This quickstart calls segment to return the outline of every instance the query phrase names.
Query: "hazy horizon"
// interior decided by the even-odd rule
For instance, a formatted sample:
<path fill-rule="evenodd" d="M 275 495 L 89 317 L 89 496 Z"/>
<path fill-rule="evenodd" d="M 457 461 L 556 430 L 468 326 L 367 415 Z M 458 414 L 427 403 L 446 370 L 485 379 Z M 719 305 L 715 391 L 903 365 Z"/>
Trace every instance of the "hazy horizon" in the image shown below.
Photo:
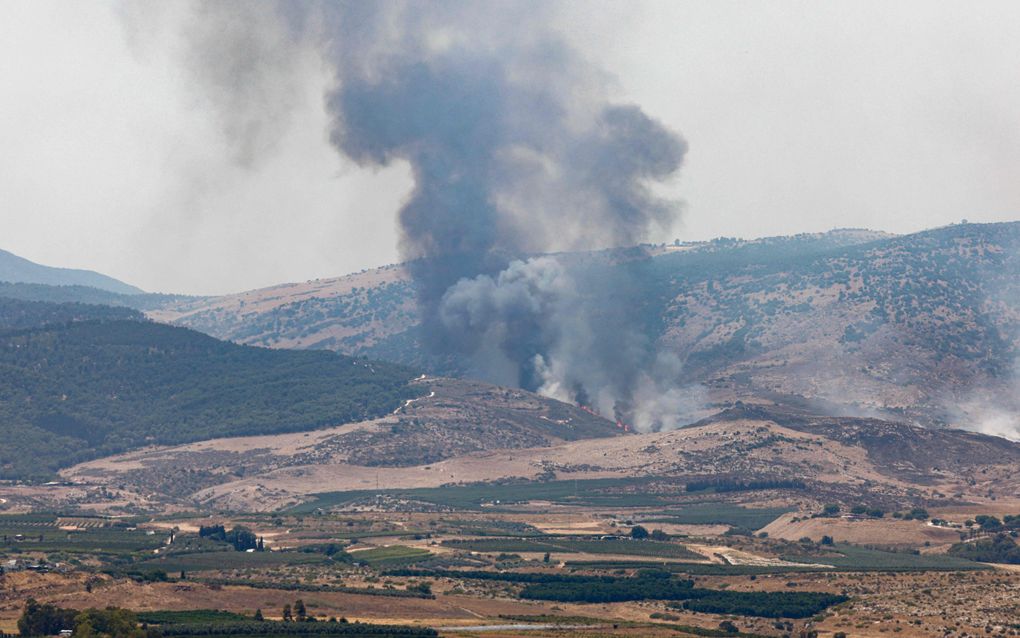
<path fill-rule="evenodd" d="M 923 232 L 957 224 L 961 222 L 972 224 L 1020 222 L 1020 214 L 1017 218 L 987 221 L 968 219 L 952 221 L 942 225 L 928 227 L 901 233 L 895 233 L 877 228 L 855 227 L 836 227 L 826 230 L 793 232 L 786 234 L 766 234 L 757 236 L 719 235 L 697 239 L 678 237 L 668 241 L 646 242 L 650 244 L 669 244 L 677 240 L 683 243 L 694 243 L 709 242 L 716 239 L 735 239 L 741 241 L 752 241 L 803 234 L 822 234 L 841 231 L 868 231 L 883 232 L 891 235 L 900 236 Z M 295 279 L 274 281 L 262 286 L 225 290 L 209 293 L 199 293 L 173 289 L 155 290 L 144 289 L 146 293 L 191 295 L 198 296 L 212 296 L 227 295 L 283 285 L 325 279 L 339 278 L 365 271 L 404 263 L 398 256 L 394 261 L 364 266 L 348 271 L 333 273 L 325 273 L 303 279 Z M 61 263 L 33 262 L 45 267 L 91 271 L 104 275 L 110 274 L 87 266 L 71 266 Z M 29 259 L 23 255 L 0 245 L 0 251 L 5 251 L 26 259 Z M 135 285 L 129 279 L 115 278 L 129 285 Z"/>

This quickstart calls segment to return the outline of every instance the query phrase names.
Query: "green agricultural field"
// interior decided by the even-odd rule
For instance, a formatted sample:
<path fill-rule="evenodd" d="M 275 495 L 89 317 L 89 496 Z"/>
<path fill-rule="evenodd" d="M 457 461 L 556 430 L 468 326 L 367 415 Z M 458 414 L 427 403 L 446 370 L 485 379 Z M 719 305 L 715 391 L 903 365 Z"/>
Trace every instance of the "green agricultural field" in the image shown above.
<path fill-rule="evenodd" d="M 173 575 L 181 571 L 194 572 L 304 565 L 320 564 L 329 561 L 329 558 L 321 554 L 288 551 L 280 552 L 257 552 L 214 551 L 210 552 L 177 553 L 136 563 L 133 567 L 139 570 L 161 570 Z"/>
<path fill-rule="evenodd" d="M 0 516 L 0 554 L 19 552 L 33 552 L 102 555 L 127 555 L 140 552 L 149 552 L 164 545 L 167 536 L 161 532 L 151 534 L 144 530 L 134 528 L 122 523 L 115 523 L 105 519 L 90 519 L 84 523 L 80 521 L 76 522 L 77 530 L 62 529 L 56 516 L 45 514 L 32 515 Z"/>
<path fill-rule="evenodd" d="M 755 509 L 742 507 L 728 503 L 708 503 L 694 505 L 678 510 L 664 511 L 652 518 L 642 520 L 642 524 L 657 523 L 664 523 L 698 525 L 710 525 L 719 524 L 752 530 L 756 530 L 766 526 L 781 515 L 791 511 L 789 508 L 765 508 Z"/>
<path fill-rule="evenodd" d="M 648 493 L 642 489 L 655 479 L 648 478 L 610 479 L 567 480 L 505 484 L 479 484 L 448 486 L 437 488 L 344 491 L 315 494 L 312 500 L 287 511 L 293 514 L 305 514 L 363 500 L 384 497 L 421 501 L 463 510 L 478 510 L 484 507 L 498 510 L 500 506 L 538 501 L 550 501 L 558 503 L 603 507 L 644 507 L 674 504 L 678 499 L 667 494 Z"/>
<path fill-rule="evenodd" d="M 703 558 L 680 544 L 647 540 L 613 539 L 588 539 L 545 537 L 540 540 L 522 539 L 483 539 L 448 541 L 443 542 L 444 546 L 467 551 L 486 552 L 535 552 L 609 554 L 695 560 Z"/>
<path fill-rule="evenodd" d="M 395 545 L 386 547 L 381 547 L 350 553 L 354 561 L 364 563 L 376 569 L 393 568 L 414 563 L 433 555 L 428 551 L 424 549 Z"/>

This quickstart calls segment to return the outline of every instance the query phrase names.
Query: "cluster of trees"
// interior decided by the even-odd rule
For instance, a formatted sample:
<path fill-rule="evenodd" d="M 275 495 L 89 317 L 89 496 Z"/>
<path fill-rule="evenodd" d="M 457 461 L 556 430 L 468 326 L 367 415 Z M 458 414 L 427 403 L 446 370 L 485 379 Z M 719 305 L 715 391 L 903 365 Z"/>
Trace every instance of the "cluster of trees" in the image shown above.
<path fill-rule="evenodd" d="M 291 604 L 286 604 L 282 610 L 282 618 L 283 622 L 316 622 L 315 616 L 308 615 L 304 601 L 297 598 L 292 609 Z M 255 618 L 261 621 L 261 610 L 257 610 Z"/>
<path fill-rule="evenodd" d="M 156 629 L 139 627 L 137 617 L 134 613 L 128 610 L 114 607 L 109 607 L 103 610 L 95 609 L 89 609 L 82 612 L 75 617 L 74 638 L 159 638 L 160 632 Z"/>
<path fill-rule="evenodd" d="M 159 638 L 160 632 L 151 628 L 143 628 L 139 626 L 137 616 L 129 610 L 113 607 L 102 609 L 89 609 L 82 611 L 57 607 L 51 604 L 39 604 L 35 599 L 29 599 L 18 622 L 19 633 L 23 636 L 54 636 L 65 630 L 72 630 L 75 638 Z"/>
<path fill-rule="evenodd" d="M 640 525 L 636 525 L 631 530 L 630 535 L 632 539 L 640 540 L 649 539 L 660 541 L 668 541 L 670 538 L 669 534 L 660 529 L 654 529 L 650 532 L 644 527 Z"/>
<path fill-rule="evenodd" d="M 325 543 L 305 545 L 301 546 L 298 551 L 305 553 L 320 553 L 330 557 L 335 561 L 346 562 L 350 562 L 354 559 L 345 550 L 342 544 L 332 543 Z"/>
<path fill-rule="evenodd" d="M 916 507 L 904 513 L 896 512 L 893 515 L 894 518 L 900 518 L 904 520 L 912 520 L 925 521 L 930 518 L 929 512 L 924 507 Z"/>
<path fill-rule="evenodd" d="M 1020 548 L 1008 534 L 1001 533 L 989 538 L 983 538 L 970 542 L 963 542 L 955 544 L 949 550 L 950 555 L 980 562 L 1016 564 L 1020 564 Z"/>
<path fill-rule="evenodd" d="M 40 604 L 33 598 L 29 598 L 23 612 L 17 623 L 19 632 L 23 636 L 54 636 L 59 634 L 61 630 L 73 629 L 75 616 L 79 613 L 77 610 L 60 608 L 50 604 Z"/>
<path fill-rule="evenodd" d="M 821 516 L 826 517 L 832 517 L 836 516 L 840 513 L 841 509 L 838 504 L 825 504 L 821 513 Z"/>
<path fill-rule="evenodd" d="M 877 507 L 870 507 L 866 505 L 860 504 L 853 507 L 852 506 L 851 513 L 859 516 L 868 516 L 874 518 L 884 518 L 886 511 Z"/>
<path fill-rule="evenodd" d="M 259 552 L 264 551 L 264 541 L 263 537 L 257 537 L 249 530 L 243 527 L 235 527 L 228 532 L 223 525 L 212 525 L 210 526 L 201 526 L 199 533 L 200 537 L 225 542 L 231 544 L 236 551 L 245 551 L 251 549 Z"/>
<path fill-rule="evenodd" d="M 0 479 L 49 478 L 55 469 L 102 455 L 118 453 L 149 444 L 177 444 L 217 437 L 301 431 L 384 415 L 421 391 L 408 383 L 415 373 L 404 367 L 385 363 L 367 362 L 329 352 L 272 350 L 223 342 L 190 330 L 143 321 L 125 320 L 92 320 L 47 325 L 25 330 L 0 332 L 0 395 L 6 398 L 0 406 Z"/>
<path fill-rule="evenodd" d="M 986 532 L 992 532 L 1014 530 L 1020 530 L 1020 515 L 1007 515 L 1001 520 L 994 516 L 988 515 L 978 515 L 972 520 L 968 520 L 965 524 L 968 528 L 977 527 Z"/>

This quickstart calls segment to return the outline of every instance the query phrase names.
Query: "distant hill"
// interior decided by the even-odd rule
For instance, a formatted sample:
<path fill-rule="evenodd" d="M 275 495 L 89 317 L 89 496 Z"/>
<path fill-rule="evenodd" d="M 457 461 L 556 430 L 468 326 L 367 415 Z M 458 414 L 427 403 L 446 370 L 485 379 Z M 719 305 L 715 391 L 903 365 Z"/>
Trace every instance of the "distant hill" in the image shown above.
<path fill-rule="evenodd" d="M 119 293 L 84 285 L 56 285 L 25 283 L 16 283 L 0 281 L 0 297 L 54 303 L 78 303 L 133 308 L 139 310 L 155 310 L 169 304 L 173 305 L 199 302 L 204 298 L 191 296 L 153 293 L 129 294 Z"/>
<path fill-rule="evenodd" d="M 0 249 L 0 282 L 39 284 L 59 286 L 86 286 L 120 294 L 140 294 L 142 290 L 113 278 L 93 271 L 50 267 L 35 263 L 6 251 Z"/>
<path fill-rule="evenodd" d="M 0 478 L 39 477 L 77 461 L 157 443 L 181 443 L 215 437 L 306 430 L 386 415 L 421 391 L 408 385 L 415 373 L 399 365 L 359 360 L 329 352 L 267 350 L 227 343 L 188 329 L 117 317 L 133 311 L 123 309 L 6 302 L 0 305 L 8 330 L 0 332 L 0 449 Z M 25 328 L 34 321 L 46 325 Z"/>
<path fill-rule="evenodd" d="M 743 398 L 798 404 L 824 404 L 832 414 L 880 414 L 927 425 L 950 424 L 981 429 L 987 407 L 1020 415 L 1020 406 L 1012 399 L 1020 333 L 1020 223 L 955 225 L 900 237 L 858 229 L 753 240 L 721 239 L 619 252 L 614 267 L 630 269 L 643 288 L 635 293 L 645 311 L 642 328 L 686 363 L 678 384 L 700 384 L 710 389 L 712 402 L 723 406 Z M 165 304 L 149 316 L 192 327 L 222 338 L 273 347 L 321 348 L 407 363 L 439 374 L 460 375 L 467 367 L 461 361 L 432 359 L 420 346 L 413 284 L 399 265 L 351 275 L 226 296 Z M 593 253 L 591 258 L 612 261 L 612 255 Z"/>
<path fill-rule="evenodd" d="M 271 347 L 329 349 L 350 354 L 362 354 L 375 345 L 413 329 L 418 322 L 413 284 L 402 266 L 393 265 L 336 278 L 319 279 L 302 283 L 283 284 L 263 289 L 216 297 L 197 298 L 168 303 L 148 313 L 155 320 L 185 325 L 220 338 L 248 344 Z"/>
<path fill-rule="evenodd" d="M 0 296 L 0 332 L 37 328 L 50 325 L 59 325 L 82 321 L 107 320 L 135 320 L 140 321 L 145 318 L 140 312 L 127 308 L 77 303 L 55 304 L 36 301 L 28 301 Z"/>
<path fill-rule="evenodd" d="M 924 424 L 953 423 L 966 427 L 978 427 L 979 411 L 966 412 L 968 405 L 995 405 L 1013 412 L 1020 406 L 1012 404 L 1020 320 L 1020 223 L 954 226 L 815 253 L 742 246 L 710 256 L 668 255 L 658 259 L 659 282 L 652 285 L 669 287 L 669 301 L 660 309 L 664 328 L 658 341 L 687 361 L 685 375 L 736 397 L 772 398 L 783 401 L 806 399 L 817 409 L 820 402 L 841 405 L 843 414 L 860 415 L 874 411 Z M 839 407 L 827 406 L 828 413 L 841 413 Z"/>

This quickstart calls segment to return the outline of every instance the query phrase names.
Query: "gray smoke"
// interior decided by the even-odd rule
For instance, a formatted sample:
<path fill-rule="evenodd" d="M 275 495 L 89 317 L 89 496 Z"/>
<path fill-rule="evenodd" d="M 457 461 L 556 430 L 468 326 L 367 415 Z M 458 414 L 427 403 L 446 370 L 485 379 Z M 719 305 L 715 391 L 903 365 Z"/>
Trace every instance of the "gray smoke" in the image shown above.
<path fill-rule="evenodd" d="M 442 2 L 328 5 L 327 15 L 338 79 L 328 104 L 336 120 L 332 140 L 340 151 L 361 164 L 380 166 L 406 160 L 413 172 L 417 187 L 400 213 L 402 255 L 414 264 L 428 326 L 433 328 L 440 300 L 448 289 L 463 277 L 494 273 L 524 254 L 636 244 L 654 228 L 669 228 L 677 207 L 652 195 L 649 186 L 676 173 L 686 149 L 682 140 L 646 116 L 638 107 L 607 103 L 602 78 L 544 27 L 545 4 Z"/>
<path fill-rule="evenodd" d="M 361 164 L 383 166 L 398 161 L 408 162 L 417 186 L 400 213 L 401 249 L 418 284 L 427 347 L 466 356 L 473 375 L 590 405 L 646 428 L 669 426 L 690 396 L 676 387 L 680 364 L 669 356 L 655 354 L 652 341 L 637 329 L 641 319 L 621 305 L 612 308 L 614 292 L 601 267 L 598 274 L 573 262 L 529 255 L 636 245 L 658 229 L 669 229 L 679 211 L 676 203 L 654 196 L 652 186 L 677 174 L 686 151 L 685 142 L 634 106 L 609 103 L 604 78 L 546 28 L 546 5 L 442 2 L 330 6 L 326 16 L 338 78 L 328 103 L 336 122 L 331 139 L 343 154 Z M 635 281 L 613 281 L 624 288 Z"/>
<path fill-rule="evenodd" d="M 326 102 L 333 121 L 330 139 L 339 152 L 363 166 L 409 165 L 416 187 L 400 211 L 401 251 L 417 283 L 426 347 L 467 359 L 472 373 L 492 381 L 534 389 L 559 398 L 593 405 L 650 428 L 669 423 L 687 394 L 677 389 L 678 361 L 655 353 L 654 342 L 640 328 L 638 310 L 618 303 L 639 281 L 578 262 L 534 255 L 637 245 L 659 231 L 669 231 L 678 215 L 678 203 L 658 197 L 652 189 L 677 175 L 687 149 L 684 140 L 632 105 L 611 103 L 606 76 L 579 56 L 552 29 L 549 2 L 358 2 L 281 2 L 274 7 L 287 33 L 319 43 L 336 78 Z"/>

